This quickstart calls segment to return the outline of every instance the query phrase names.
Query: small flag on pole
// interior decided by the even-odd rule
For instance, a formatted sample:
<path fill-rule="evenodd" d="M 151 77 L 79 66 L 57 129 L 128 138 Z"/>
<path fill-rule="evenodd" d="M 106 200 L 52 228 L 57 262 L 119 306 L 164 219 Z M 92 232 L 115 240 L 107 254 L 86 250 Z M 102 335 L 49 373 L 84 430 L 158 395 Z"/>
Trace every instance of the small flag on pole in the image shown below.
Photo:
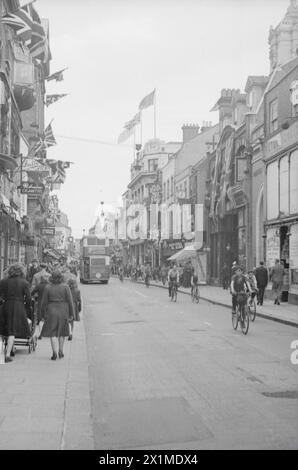
<path fill-rule="evenodd" d="M 61 70 L 54 73 L 50 75 L 45 79 L 48 81 L 54 80 L 58 81 L 62 81 L 63 79 L 63 72 L 68 68 L 65 68 Z"/>
<path fill-rule="evenodd" d="M 139 109 L 140 111 L 154 104 L 155 96 L 155 90 L 156 92 L 155 88 L 153 91 L 142 99 L 139 105 Z"/>
<path fill-rule="evenodd" d="M 48 106 L 59 100 L 59 99 L 64 97 L 68 95 L 66 94 L 54 94 L 50 95 L 47 95 L 46 98 L 46 106 Z"/>
<path fill-rule="evenodd" d="M 46 128 L 44 132 L 44 140 L 45 148 L 50 147 L 57 144 L 57 143 L 54 137 L 52 129 L 51 122 Z"/>
<path fill-rule="evenodd" d="M 54 137 L 51 125 L 51 122 L 46 128 L 43 134 L 39 139 L 34 145 L 29 152 L 30 156 L 34 156 L 38 154 L 40 152 L 47 149 L 47 148 L 57 144 L 57 143 Z"/>

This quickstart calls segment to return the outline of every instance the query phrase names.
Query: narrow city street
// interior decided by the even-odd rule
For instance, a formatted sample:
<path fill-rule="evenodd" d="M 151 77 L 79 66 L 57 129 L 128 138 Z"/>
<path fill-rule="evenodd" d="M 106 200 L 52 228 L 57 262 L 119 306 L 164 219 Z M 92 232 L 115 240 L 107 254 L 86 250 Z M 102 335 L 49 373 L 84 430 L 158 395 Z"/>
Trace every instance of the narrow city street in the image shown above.
<path fill-rule="evenodd" d="M 298 337 L 298 329 L 257 317 L 246 336 L 232 328 L 230 310 L 201 300 L 199 305 L 192 304 L 189 295 L 178 294 L 177 304 L 171 302 L 165 289 L 144 286 L 126 281 L 122 283 L 114 277 L 108 285 L 81 285 L 84 307 L 84 319 L 86 328 L 92 413 L 96 449 L 240 449 L 251 448 L 260 449 L 297 448 L 298 434 L 298 366 L 290 363 L 290 343 Z"/>

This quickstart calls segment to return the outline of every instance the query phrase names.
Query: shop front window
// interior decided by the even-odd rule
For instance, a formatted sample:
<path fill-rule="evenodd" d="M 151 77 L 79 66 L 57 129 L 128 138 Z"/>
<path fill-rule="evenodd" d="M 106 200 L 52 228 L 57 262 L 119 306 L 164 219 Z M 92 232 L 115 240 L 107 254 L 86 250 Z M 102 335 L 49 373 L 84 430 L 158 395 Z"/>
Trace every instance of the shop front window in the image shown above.
<path fill-rule="evenodd" d="M 274 219 L 278 217 L 279 209 L 279 203 L 278 180 L 278 162 L 276 161 L 268 165 L 267 170 L 267 219 L 269 220 Z"/>
<path fill-rule="evenodd" d="M 298 212 L 298 150 L 296 150 L 290 154 L 290 212 L 291 214 L 296 213 Z"/>
<path fill-rule="evenodd" d="M 287 155 L 280 159 L 280 205 L 279 209 L 283 216 L 284 215 L 288 215 L 289 213 L 289 172 L 288 155 Z"/>

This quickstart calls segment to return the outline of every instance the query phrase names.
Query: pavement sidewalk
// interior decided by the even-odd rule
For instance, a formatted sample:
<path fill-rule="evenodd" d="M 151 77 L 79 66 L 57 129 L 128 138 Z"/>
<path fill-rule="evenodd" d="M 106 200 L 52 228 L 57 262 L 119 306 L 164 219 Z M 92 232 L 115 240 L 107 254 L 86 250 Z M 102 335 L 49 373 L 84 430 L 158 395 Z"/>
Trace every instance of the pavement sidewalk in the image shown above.
<path fill-rule="evenodd" d="M 87 353 L 84 324 L 82 316 L 81 321 L 75 323 L 73 341 L 65 341 L 64 358 L 50 361 L 51 353 L 50 339 L 46 338 L 39 340 L 37 349 L 29 355 L 28 348 L 18 346 L 13 362 L 0 365 L 0 450 L 94 450 L 94 440 L 91 413 Z"/>
<path fill-rule="evenodd" d="M 293 326 L 298 328 L 298 306 L 282 302 L 280 306 L 274 305 L 272 300 L 266 300 L 265 298 L 263 306 L 257 306 L 257 316 Z M 225 290 L 221 287 L 205 285 L 200 285 L 200 295 L 202 299 L 218 305 L 231 309 L 231 296 L 229 290 Z M 166 289 L 168 287 L 163 285 L 160 281 L 151 281 L 150 285 Z M 177 291 L 190 296 L 190 289 L 180 287 Z M 144 284 L 144 281 L 137 281 L 139 282 Z"/>

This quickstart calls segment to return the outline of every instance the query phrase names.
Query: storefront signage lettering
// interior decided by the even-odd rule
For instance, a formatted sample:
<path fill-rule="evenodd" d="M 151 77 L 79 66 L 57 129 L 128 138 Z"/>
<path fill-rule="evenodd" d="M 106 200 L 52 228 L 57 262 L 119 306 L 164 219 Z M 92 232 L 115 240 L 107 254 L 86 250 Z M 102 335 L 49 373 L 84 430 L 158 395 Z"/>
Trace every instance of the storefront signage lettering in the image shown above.
<path fill-rule="evenodd" d="M 21 190 L 21 194 L 34 195 L 40 195 L 43 193 L 44 187 L 40 185 L 36 185 L 35 183 L 27 182 L 23 182 L 20 189 Z"/>
<path fill-rule="evenodd" d="M 55 227 L 42 227 L 41 230 L 41 234 L 47 236 L 55 236 Z"/>

